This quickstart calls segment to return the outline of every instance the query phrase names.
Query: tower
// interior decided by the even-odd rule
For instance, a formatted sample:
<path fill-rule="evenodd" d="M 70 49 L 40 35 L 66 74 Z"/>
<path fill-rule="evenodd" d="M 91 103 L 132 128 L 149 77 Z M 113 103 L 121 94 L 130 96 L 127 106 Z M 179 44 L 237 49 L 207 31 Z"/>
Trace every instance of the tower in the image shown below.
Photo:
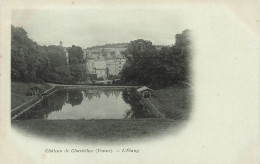
<path fill-rule="evenodd" d="M 63 43 L 64 42 L 60 41 L 60 46 L 63 50 L 65 53 L 67 60 L 67 64 L 69 64 L 69 55 L 67 49 L 66 51 L 66 47 L 63 47 Z"/>

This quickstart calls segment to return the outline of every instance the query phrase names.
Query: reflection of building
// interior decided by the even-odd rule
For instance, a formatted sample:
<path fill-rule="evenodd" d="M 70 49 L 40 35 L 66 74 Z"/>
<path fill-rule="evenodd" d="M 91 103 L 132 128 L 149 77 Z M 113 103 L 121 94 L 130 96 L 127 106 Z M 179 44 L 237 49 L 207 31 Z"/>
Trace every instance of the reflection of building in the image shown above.
<path fill-rule="evenodd" d="M 89 92 L 92 96 L 93 95 L 91 98 L 94 96 L 97 97 L 99 97 L 100 98 L 103 93 L 103 91 L 95 89 L 93 91 L 92 89 L 90 93 L 90 89 Z"/>
<path fill-rule="evenodd" d="M 121 91 L 114 91 L 114 96 L 115 94 L 116 98 L 120 95 Z"/>
<path fill-rule="evenodd" d="M 101 77 L 106 77 L 107 73 L 106 66 L 106 60 L 101 58 L 97 59 L 99 60 L 94 61 L 94 67 L 95 73 L 96 73 L 98 78 Z"/>
<path fill-rule="evenodd" d="M 108 90 L 106 92 L 108 96 L 109 97 L 112 93 L 114 91 Z"/>
<path fill-rule="evenodd" d="M 111 97 L 109 96 L 113 95 L 111 96 L 115 95 L 113 96 L 118 97 L 122 91 L 118 90 L 111 90 L 107 89 L 109 90 L 97 89 L 90 89 L 83 91 L 84 95 L 84 97 L 87 97 L 90 101 L 93 97 L 100 98 L 103 94 L 107 97 Z"/>
<path fill-rule="evenodd" d="M 87 72 L 90 74 L 97 74 L 98 79 L 100 77 L 106 78 L 108 74 L 109 75 L 118 75 L 122 69 L 122 68 L 126 61 L 126 59 L 122 54 L 122 50 L 112 49 L 108 49 L 104 50 L 104 49 L 99 50 L 94 49 L 96 50 L 84 50 L 86 53 L 86 58 Z"/>
<path fill-rule="evenodd" d="M 104 91 L 104 93 L 108 99 L 109 95 L 107 91 Z"/>

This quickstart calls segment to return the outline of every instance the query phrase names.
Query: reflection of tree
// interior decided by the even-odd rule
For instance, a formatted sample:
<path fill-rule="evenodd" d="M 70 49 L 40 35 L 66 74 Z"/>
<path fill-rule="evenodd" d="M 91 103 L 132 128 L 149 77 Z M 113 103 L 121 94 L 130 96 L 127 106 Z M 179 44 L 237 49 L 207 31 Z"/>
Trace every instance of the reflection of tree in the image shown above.
<path fill-rule="evenodd" d="M 90 91 L 90 94 L 89 91 L 90 90 L 85 90 L 83 91 L 86 98 L 87 96 L 88 100 L 91 100 L 93 97 L 93 91 Z"/>
<path fill-rule="evenodd" d="M 108 91 L 104 91 L 104 93 L 108 99 L 109 96 L 109 92 Z"/>
<path fill-rule="evenodd" d="M 128 104 L 131 106 L 131 112 L 129 111 L 126 112 L 126 117 L 129 118 L 129 117 L 132 118 L 144 118 L 151 117 L 151 115 L 145 110 L 143 110 L 143 108 L 142 103 L 141 105 L 139 101 L 140 99 L 140 98 L 138 94 L 137 94 L 135 90 L 131 90 L 129 93 L 126 89 L 124 92 L 123 90 L 122 96 L 123 100 Z"/>
<path fill-rule="evenodd" d="M 58 111 L 62 109 L 62 107 L 65 103 L 67 99 L 67 91 L 63 90 L 65 91 L 59 91 L 52 95 L 47 99 L 45 100 L 47 100 L 48 108 L 52 111 Z"/>
<path fill-rule="evenodd" d="M 71 104 L 73 106 L 81 104 L 81 103 L 83 99 L 83 95 L 81 91 L 79 90 L 69 90 L 68 93 L 68 99 L 67 103 Z"/>
<path fill-rule="evenodd" d="M 120 95 L 120 91 L 114 91 L 115 96 L 118 97 Z"/>
<path fill-rule="evenodd" d="M 40 103 L 33 108 L 26 112 L 17 119 L 43 119 L 48 117 L 49 113 L 54 112 L 52 111 L 57 111 L 61 110 L 67 99 L 67 91 L 63 91 L 58 91 L 55 93 L 51 95 L 45 99 Z"/>
<path fill-rule="evenodd" d="M 87 96 L 88 100 L 90 100 L 94 97 L 93 96 L 92 94 L 88 94 Z"/>
<path fill-rule="evenodd" d="M 93 89 L 93 96 L 98 97 L 99 97 L 99 92 L 96 88 L 94 91 Z"/>
<path fill-rule="evenodd" d="M 99 90 L 98 91 L 98 97 L 100 98 L 103 93 L 103 91 Z"/>

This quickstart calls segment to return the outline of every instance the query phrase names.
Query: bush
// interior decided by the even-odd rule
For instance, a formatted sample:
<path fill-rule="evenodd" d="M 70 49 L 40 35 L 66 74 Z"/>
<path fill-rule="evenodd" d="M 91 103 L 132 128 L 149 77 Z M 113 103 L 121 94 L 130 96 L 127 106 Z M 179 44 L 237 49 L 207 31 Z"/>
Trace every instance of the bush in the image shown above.
<path fill-rule="evenodd" d="M 47 74 L 47 78 L 45 79 L 49 80 L 56 81 L 61 81 L 61 80 L 60 76 L 56 73 L 52 72 L 50 72 Z"/>

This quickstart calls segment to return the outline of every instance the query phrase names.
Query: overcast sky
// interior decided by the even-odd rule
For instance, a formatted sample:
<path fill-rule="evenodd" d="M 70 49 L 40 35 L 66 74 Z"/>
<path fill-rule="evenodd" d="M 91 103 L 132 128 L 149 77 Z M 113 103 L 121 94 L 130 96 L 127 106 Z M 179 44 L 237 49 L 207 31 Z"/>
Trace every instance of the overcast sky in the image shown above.
<path fill-rule="evenodd" d="M 40 45 L 57 45 L 61 41 L 63 41 L 63 45 L 66 46 L 76 45 L 85 48 L 90 46 L 107 44 L 108 43 L 113 43 L 128 42 L 132 40 L 141 39 L 149 40 L 158 45 L 170 45 L 174 43 L 174 38 L 175 34 L 179 33 L 188 28 L 187 23 L 189 23 L 182 19 L 180 14 L 178 11 L 168 10 L 154 10 L 120 9 L 92 9 L 66 10 L 13 10 L 12 15 L 12 25 L 21 26 L 27 31 L 29 37 L 35 41 Z"/>

